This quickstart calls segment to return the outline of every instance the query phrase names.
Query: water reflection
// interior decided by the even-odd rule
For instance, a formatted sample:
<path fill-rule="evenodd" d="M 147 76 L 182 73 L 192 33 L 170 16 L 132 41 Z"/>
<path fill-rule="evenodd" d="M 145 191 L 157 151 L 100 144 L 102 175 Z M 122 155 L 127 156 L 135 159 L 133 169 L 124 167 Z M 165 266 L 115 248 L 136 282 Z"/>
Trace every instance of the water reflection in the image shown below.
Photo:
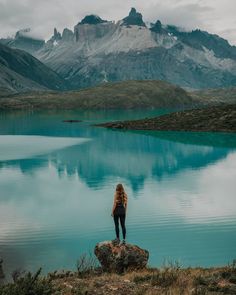
<path fill-rule="evenodd" d="M 71 176 L 77 174 L 90 188 L 99 188 L 106 184 L 107 180 L 111 177 L 123 177 L 129 182 L 135 192 L 142 188 L 145 181 L 149 176 L 155 179 L 160 180 L 167 175 L 174 175 L 185 168 L 197 169 L 208 165 L 226 157 L 230 150 L 226 148 L 216 148 L 209 146 L 200 146 L 190 145 L 159 139 L 158 137 L 148 136 L 144 134 L 138 134 L 122 132 L 115 132 L 108 130 L 103 130 L 99 129 L 99 133 L 90 141 L 86 142 L 82 139 L 78 139 L 71 138 L 71 141 L 66 138 L 49 137 L 45 137 L 47 141 L 46 146 L 50 142 L 49 152 L 52 148 L 55 150 L 43 156 L 38 157 L 42 152 L 42 147 L 37 145 L 37 141 L 29 147 L 27 141 L 24 141 L 29 151 L 29 159 L 27 159 L 27 151 L 23 149 L 23 159 L 19 160 L 15 160 L 1 161 L 1 167 L 10 166 L 20 167 L 21 171 L 31 173 L 35 170 L 47 166 L 49 161 L 57 168 L 59 177 L 66 175 Z M 22 150 L 15 146 L 14 157 L 22 158 Z M 8 157 L 12 156 L 12 151 L 3 153 L 4 157 Z M 36 138 L 29 136 L 28 142 Z M 32 153 L 36 156 L 34 158 L 30 157 Z M 64 144 L 69 146 L 65 148 L 62 148 Z M 87 135 L 91 136 L 92 131 Z M 14 140 L 19 141 L 19 137 Z M 82 145 L 78 144 L 82 140 Z M 189 135 L 190 140 L 192 135 Z"/>
<path fill-rule="evenodd" d="M 45 271 L 61 268 L 73 268 L 79 255 L 84 252 L 92 251 L 95 243 L 100 240 L 113 238 L 114 234 L 113 223 L 110 216 L 114 188 L 117 182 L 124 183 L 129 196 L 129 210 L 127 220 L 128 240 L 150 250 L 150 265 L 160 265 L 165 257 L 174 260 L 180 259 L 184 265 L 198 265 L 207 266 L 227 263 L 234 258 L 236 242 L 236 204 L 235 200 L 236 158 L 236 150 L 232 142 L 228 145 L 223 143 L 226 138 L 220 134 L 214 135 L 215 144 L 209 143 L 209 134 L 199 134 L 196 141 L 196 134 L 166 133 L 118 132 L 89 126 L 89 122 L 73 125 L 64 125 L 54 113 L 53 116 L 44 115 L 44 122 L 38 122 L 38 117 L 14 117 L 15 123 L 5 124 L 6 130 L 1 124 L 1 131 L 24 134 L 50 136 L 49 140 L 52 148 L 42 152 L 41 146 L 30 144 L 30 152 L 14 149 L 15 156 L 11 160 L 5 149 L 0 166 L 0 254 L 6 263 L 4 268 L 8 274 L 15 268 L 36 269 L 42 265 Z M 58 137 L 66 137 L 66 145 L 59 144 Z M 31 127 L 24 123 L 21 131 L 19 120 L 24 122 L 32 121 Z M 80 138 L 90 138 L 90 141 L 80 142 Z M 2 142 L 0 137 L 0 152 Z"/>

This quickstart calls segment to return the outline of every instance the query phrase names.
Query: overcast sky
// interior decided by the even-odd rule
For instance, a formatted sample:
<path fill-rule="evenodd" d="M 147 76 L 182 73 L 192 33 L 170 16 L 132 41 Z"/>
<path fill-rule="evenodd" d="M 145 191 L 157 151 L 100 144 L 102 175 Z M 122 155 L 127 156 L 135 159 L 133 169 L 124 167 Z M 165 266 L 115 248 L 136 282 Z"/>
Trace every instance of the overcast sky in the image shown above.
<path fill-rule="evenodd" d="M 159 19 L 165 24 L 174 24 L 189 29 L 199 28 L 207 31 L 211 33 L 215 33 L 226 39 L 232 44 L 236 45 L 236 19 L 235 15 L 236 7 L 236 0 L 138 0 L 134 1 L 126 0 L 34 0 L 0 0 L 0 37 L 5 37 L 13 35 L 18 30 L 24 28 L 31 27 L 37 36 L 47 39 L 52 35 L 53 29 L 56 26 L 60 31 L 67 27 L 71 29 L 87 14 L 96 14 L 105 19 L 116 21 L 125 17 L 128 13 L 131 7 L 135 7 L 138 11 L 142 13 L 144 20 L 153 22 Z"/>

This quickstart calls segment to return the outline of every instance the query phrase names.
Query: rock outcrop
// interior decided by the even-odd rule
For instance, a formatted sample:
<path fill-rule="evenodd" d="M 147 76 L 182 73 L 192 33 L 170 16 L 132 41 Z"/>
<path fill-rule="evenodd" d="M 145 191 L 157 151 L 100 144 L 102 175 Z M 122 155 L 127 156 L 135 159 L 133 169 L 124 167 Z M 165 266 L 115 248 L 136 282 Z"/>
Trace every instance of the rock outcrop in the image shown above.
<path fill-rule="evenodd" d="M 52 38 L 53 41 L 58 41 L 62 39 L 61 33 L 56 30 L 58 29 L 54 28 L 54 34 Z"/>
<path fill-rule="evenodd" d="M 86 15 L 79 24 L 92 24 L 94 25 L 107 22 L 107 21 L 100 18 L 99 16 L 95 15 L 87 15 L 87 17 Z"/>
<path fill-rule="evenodd" d="M 133 25 L 143 26 L 146 27 L 145 23 L 144 23 L 142 18 L 142 14 L 137 12 L 135 8 L 131 8 L 131 11 L 130 11 L 128 16 L 123 19 L 123 24 L 128 26 Z"/>
<path fill-rule="evenodd" d="M 74 37 L 74 33 L 70 30 L 67 28 L 66 27 L 63 31 L 62 36 L 62 40 L 65 41 L 70 42 L 68 41 L 73 41 Z"/>
<path fill-rule="evenodd" d="M 135 245 L 129 244 L 122 245 L 117 244 L 112 241 L 106 241 L 98 243 L 95 247 L 94 252 L 100 263 L 104 271 L 108 271 L 121 273 L 125 270 L 130 269 L 141 269 L 146 267 L 148 261 L 149 255 L 148 251 L 139 247 Z"/>
<path fill-rule="evenodd" d="M 163 34 L 168 32 L 163 29 L 163 28 L 160 20 L 157 20 L 155 24 L 150 28 L 151 31 L 156 33 Z"/>

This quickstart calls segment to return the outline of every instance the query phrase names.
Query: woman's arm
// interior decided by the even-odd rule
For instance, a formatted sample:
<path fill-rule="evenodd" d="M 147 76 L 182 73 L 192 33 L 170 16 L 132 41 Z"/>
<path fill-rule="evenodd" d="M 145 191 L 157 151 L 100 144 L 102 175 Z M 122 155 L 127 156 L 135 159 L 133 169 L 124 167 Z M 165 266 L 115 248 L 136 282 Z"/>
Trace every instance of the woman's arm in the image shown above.
<path fill-rule="evenodd" d="M 114 195 L 114 200 L 112 210 L 111 216 L 113 217 L 114 215 L 114 211 L 116 207 L 116 195 Z"/>

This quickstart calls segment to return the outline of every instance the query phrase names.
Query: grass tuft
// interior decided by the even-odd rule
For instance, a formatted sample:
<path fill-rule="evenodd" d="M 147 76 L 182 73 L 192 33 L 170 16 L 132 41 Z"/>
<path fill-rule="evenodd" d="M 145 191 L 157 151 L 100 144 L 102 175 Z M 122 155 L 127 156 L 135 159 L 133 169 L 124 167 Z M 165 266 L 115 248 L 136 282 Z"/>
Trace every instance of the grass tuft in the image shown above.
<path fill-rule="evenodd" d="M 0 295 L 49 295 L 53 294 L 53 290 L 51 282 L 46 278 L 40 278 L 41 268 L 34 274 L 33 274 L 29 272 L 22 276 L 22 275 L 17 272 L 17 276 L 14 276 L 14 283 L 11 283 L 0 287 Z"/>

